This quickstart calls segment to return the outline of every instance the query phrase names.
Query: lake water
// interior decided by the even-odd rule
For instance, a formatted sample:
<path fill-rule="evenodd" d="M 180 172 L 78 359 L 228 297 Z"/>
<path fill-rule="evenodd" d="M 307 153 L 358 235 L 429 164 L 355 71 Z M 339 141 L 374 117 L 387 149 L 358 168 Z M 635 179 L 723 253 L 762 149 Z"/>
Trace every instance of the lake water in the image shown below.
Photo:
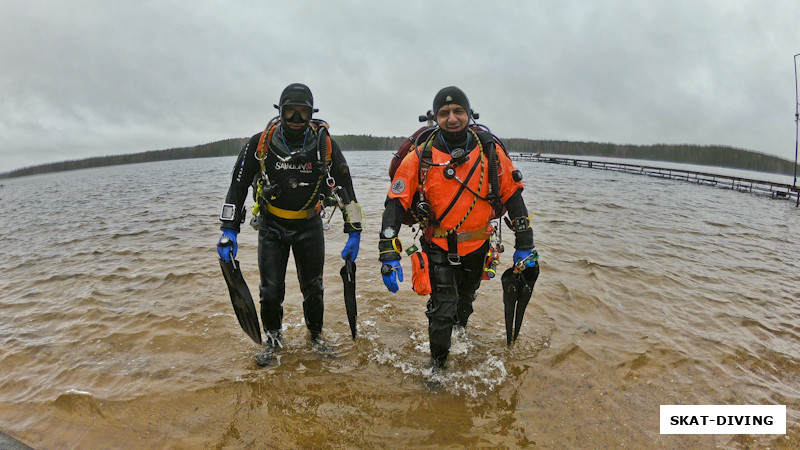
<path fill-rule="evenodd" d="M 524 195 L 530 210 L 542 269 L 518 342 L 506 348 L 500 278 L 483 282 L 466 335 L 456 336 L 446 372 L 430 375 L 425 301 L 411 291 L 409 259 L 402 260 L 407 277 L 398 294 L 386 292 L 378 272 L 377 241 L 391 152 L 347 152 L 357 194 L 367 218 L 357 265 L 358 340 L 351 340 L 342 297 L 340 252 L 345 240 L 338 211 L 326 236 L 325 335 L 335 354 L 319 355 L 308 343 L 293 260 L 288 264 L 284 346 L 274 367 L 260 369 L 252 359 L 259 348 L 239 329 L 217 261 L 218 215 L 229 181 L 233 157 L 129 165 L 6 180 L 0 191 L 0 221 L 3 255 L 0 265 L 0 429 L 37 448 L 234 448 L 423 447 L 690 448 L 766 446 L 791 449 L 800 446 L 800 214 L 793 202 L 678 181 L 560 165 L 518 162 L 527 183 Z M 659 406 L 663 404 L 787 404 L 787 435 L 659 435 Z M 244 225 L 238 257 L 252 292 L 257 293 L 256 233 Z M 510 250 L 501 256 L 500 272 L 510 265 Z M 401 237 L 408 246 L 413 235 L 406 227 Z M 504 236 L 510 249 L 514 236 L 505 228 Z"/>

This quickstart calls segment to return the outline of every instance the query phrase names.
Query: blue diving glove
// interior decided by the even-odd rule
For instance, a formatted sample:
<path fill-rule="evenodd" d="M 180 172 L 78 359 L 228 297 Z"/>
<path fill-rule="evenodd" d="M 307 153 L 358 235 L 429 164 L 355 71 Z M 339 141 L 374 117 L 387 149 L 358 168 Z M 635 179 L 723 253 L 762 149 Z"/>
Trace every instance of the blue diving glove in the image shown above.
<path fill-rule="evenodd" d="M 238 249 L 237 238 L 238 232 L 231 229 L 224 229 L 220 238 L 217 244 L 217 250 L 220 258 L 226 262 L 230 262 L 232 257 L 235 258 Z"/>
<path fill-rule="evenodd" d="M 532 248 L 527 250 L 516 250 L 513 255 L 513 261 L 515 265 L 521 261 L 525 260 L 525 267 L 532 267 L 537 264 L 538 254 Z"/>
<path fill-rule="evenodd" d="M 391 260 L 383 263 L 381 270 L 383 281 L 388 290 L 393 293 L 398 292 L 399 288 L 398 282 L 403 282 L 403 274 L 402 267 L 399 260 Z"/>
<path fill-rule="evenodd" d="M 345 260 L 349 259 L 355 262 L 359 250 L 360 242 L 360 236 L 361 232 L 353 232 L 349 233 L 349 237 L 341 253 L 342 258 Z"/>

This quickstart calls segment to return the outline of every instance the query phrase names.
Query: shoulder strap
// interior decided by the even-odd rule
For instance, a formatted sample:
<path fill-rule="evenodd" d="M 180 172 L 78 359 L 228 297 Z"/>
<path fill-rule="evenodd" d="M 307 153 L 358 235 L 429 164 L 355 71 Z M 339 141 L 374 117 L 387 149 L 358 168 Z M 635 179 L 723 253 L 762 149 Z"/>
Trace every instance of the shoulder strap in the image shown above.
<path fill-rule="evenodd" d="M 420 194 L 420 198 L 424 200 L 424 184 L 425 178 L 430 167 L 430 163 L 428 161 L 432 161 L 432 153 L 433 141 L 437 133 L 433 132 L 427 136 L 425 141 L 421 148 L 417 144 L 415 149 L 418 159 L 418 183 L 417 190 Z"/>
<path fill-rule="evenodd" d="M 336 181 L 330 173 L 330 168 L 332 161 L 332 141 L 329 132 L 329 124 L 321 119 L 313 119 L 310 123 L 311 128 L 316 135 L 317 141 L 317 162 L 322 162 L 321 167 L 321 174 L 316 184 L 314 192 L 305 207 L 309 206 L 314 202 L 318 195 L 322 186 L 323 180 L 332 194 L 335 191 Z"/>
<path fill-rule="evenodd" d="M 267 125 L 261 134 L 255 154 L 256 159 L 259 161 L 262 177 L 266 176 L 266 170 L 265 161 L 267 156 L 269 144 L 276 129 L 280 121 L 276 116 Z"/>
<path fill-rule="evenodd" d="M 329 132 L 329 124 L 323 120 L 319 119 L 311 119 L 310 124 L 311 128 L 317 136 L 318 142 L 318 157 L 320 161 L 324 158 L 326 166 L 330 165 L 332 157 L 332 147 L 331 138 Z M 322 154 L 322 147 L 320 139 L 323 133 L 325 136 L 325 155 Z"/>
<path fill-rule="evenodd" d="M 482 165 L 482 156 L 474 164 L 472 168 L 465 179 L 461 184 L 459 189 L 451 202 L 438 219 L 441 222 L 444 218 L 452 209 L 458 201 L 461 194 L 467 189 L 468 184 L 472 177 L 478 167 Z M 470 190 L 475 196 L 477 200 L 478 195 L 470 189 Z M 472 207 L 470 207 L 471 212 Z M 482 177 L 481 182 L 482 184 Z"/>
<path fill-rule="evenodd" d="M 265 159 L 268 150 L 268 146 L 274 132 L 277 128 L 280 123 L 279 117 L 275 117 L 270 120 L 264 130 L 261 134 L 256 152 L 256 157 L 261 160 Z"/>
<path fill-rule="evenodd" d="M 490 189 L 488 199 L 494 211 L 495 215 L 502 210 L 502 205 L 500 201 L 499 172 L 500 168 L 499 159 L 497 152 L 496 137 L 490 132 L 482 128 L 476 127 L 474 131 L 482 145 L 489 162 L 489 173 Z"/>

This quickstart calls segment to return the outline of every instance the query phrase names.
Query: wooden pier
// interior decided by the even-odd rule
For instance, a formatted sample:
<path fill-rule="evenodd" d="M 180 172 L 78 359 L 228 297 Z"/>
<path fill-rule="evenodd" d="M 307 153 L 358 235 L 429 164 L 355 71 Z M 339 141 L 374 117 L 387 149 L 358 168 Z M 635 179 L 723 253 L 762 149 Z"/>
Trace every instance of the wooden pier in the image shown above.
<path fill-rule="evenodd" d="M 546 156 L 528 153 L 510 154 L 511 159 L 517 161 L 523 161 L 540 162 L 608 170 L 652 176 L 656 177 L 680 180 L 758 194 L 767 195 L 774 198 L 795 200 L 796 206 L 800 206 L 800 187 L 786 184 L 760 180 L 679 169 L 603 161 Z"/>

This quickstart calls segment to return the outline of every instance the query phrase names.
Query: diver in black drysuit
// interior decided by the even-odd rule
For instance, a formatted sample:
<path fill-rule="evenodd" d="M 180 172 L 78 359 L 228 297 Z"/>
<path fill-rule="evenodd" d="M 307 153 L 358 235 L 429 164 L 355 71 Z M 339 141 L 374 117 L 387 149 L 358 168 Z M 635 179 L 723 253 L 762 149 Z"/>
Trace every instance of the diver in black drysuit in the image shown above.
<path fill-rule="evenodd" d="M 301 292 L 305 322 L 313 341 L 317 341 L 322 330 L 324 309 L 322 276 L 325 254 L 322 217 L 319 213 L 320 194 L 330 198 L 331 190 L 324 172 L 324 159 L 320 161 L 317 132 L 310 124 L 310 114 L 303 118 L 295 110 L 292 117 L 284 117 L 286 106 L 294 104 L 314 106 L 310 91 L 303 85 L 293 84 L 286 89 L 295 87 L 302 95 L 295 99 L 285 90 L 281 97 L 281 120 L 272 133 L 264 160 L 264 167 L 269 184 L 264 186 L 264 191 L 272 191 L 259 200 L 258 229 L 258 262 L 260 274 L 260 299 L 262 323 L 267 336 L 267 348 L 280 344 L 286 269 L 290 248 L 293 252 Z M 235 241 L 245 214 L 243 207 L 249 189 L 261 176 L 261 165 L 256 155 L 262 135 L 261 131 L 252 137 L 242 150 L 235 164 L 231 184 L 224 203 L 235 205 L 235 217 L 231 220 L 222 220 L 223 236 Z M 356 201 L 348 166 L 339 146 L 330 138 L 331 150 L 330 175 L 346 203 Z M 356 259 L 360 241 L 361 222 L 348 222 L 346 217 L 344 231 L 350 235 L 341 257 Z M 306 123 L 299 131 L 286 126 L 285 122 Z M 324 137 L 321 145 L 327 145 Z"/>

